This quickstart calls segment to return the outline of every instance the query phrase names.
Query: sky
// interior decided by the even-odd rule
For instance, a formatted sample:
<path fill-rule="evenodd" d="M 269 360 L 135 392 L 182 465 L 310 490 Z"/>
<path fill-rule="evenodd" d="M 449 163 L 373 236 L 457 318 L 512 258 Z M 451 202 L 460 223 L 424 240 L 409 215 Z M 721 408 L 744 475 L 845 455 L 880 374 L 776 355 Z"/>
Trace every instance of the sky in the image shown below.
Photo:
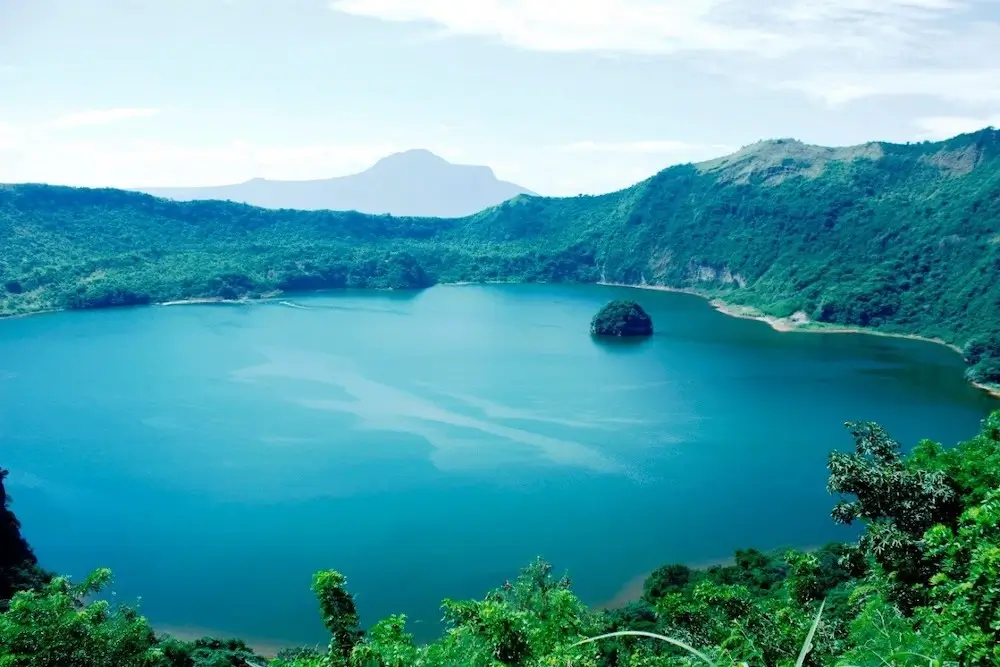
<path fill-rule="evenodd" d="M 669 165 L 716 157 L 761 139 L 789 137 L 823 145 L 934 140 L 1000 123 L 1000 0 L 169 0 L 0 0 L 0 181 L 124 187 L 215 185 L 254 179 L 312 179 L 357 173 L 389 153 L 424 147 L 453 162 L 489 165 L 499 177 L 551 196 L 604 192 L 629 185 Z"/>

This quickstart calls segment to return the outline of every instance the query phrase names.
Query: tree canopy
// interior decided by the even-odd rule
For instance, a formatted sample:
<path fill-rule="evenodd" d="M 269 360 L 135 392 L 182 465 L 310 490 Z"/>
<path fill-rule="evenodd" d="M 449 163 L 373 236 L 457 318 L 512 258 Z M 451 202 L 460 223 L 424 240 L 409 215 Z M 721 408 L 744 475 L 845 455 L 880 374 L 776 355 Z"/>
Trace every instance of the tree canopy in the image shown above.
<path fill-rule="evenodd" d="M 653 334 L 653 326 L 651 318 L 638 303 L 628 300 L 614 300 L 605 305 L 592 319 L 590 330 L 593 335 L 622 337 L 627 336 L 647 336 Z"/>

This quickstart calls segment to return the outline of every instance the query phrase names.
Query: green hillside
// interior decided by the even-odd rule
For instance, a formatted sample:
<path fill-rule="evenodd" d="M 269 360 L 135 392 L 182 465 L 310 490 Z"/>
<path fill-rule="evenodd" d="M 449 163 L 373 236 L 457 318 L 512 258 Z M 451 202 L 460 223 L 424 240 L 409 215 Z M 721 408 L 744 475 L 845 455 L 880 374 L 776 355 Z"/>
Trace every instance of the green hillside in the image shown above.
<path fill-rule="evenodd" d="M 960 345 L 972 342 L 973 380 L 1000 381 L 1000 280 L 1000 131 L 989 129 L 940 142 L 905 145 L 875 143 L 849 148 L 822 148 L 790 140 L 763 141 L 711 162 L 671 167 L 628 189 L 605 195 L 568 198 L 521 197 L 463 219 L 400 218 L 344 212 L 277 211 L 224 202 L 172 202 L 132 192 L 29 185 L 0 186 L 0 313 L 13 314 L 52 308 L 98 307 L 201 297 L 253 297 L 277 291 L 341 287 L 401 288 L 455 281 L 550 281 L 644 283 L 690 288 L 782 318 L 798 312 L 800 320 L 938 337 Z"/>

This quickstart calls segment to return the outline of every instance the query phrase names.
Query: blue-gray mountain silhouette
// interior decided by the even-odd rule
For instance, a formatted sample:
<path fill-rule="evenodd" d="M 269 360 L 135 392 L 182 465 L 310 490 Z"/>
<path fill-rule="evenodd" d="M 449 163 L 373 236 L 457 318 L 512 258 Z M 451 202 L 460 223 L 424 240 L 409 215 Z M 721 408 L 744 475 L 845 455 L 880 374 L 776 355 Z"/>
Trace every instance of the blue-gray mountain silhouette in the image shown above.
<path fill-rule="evenodd" d="M 302 181 L 281 181 L 258 178 L 239 184 L 205 187 L 135 188 L 153 195 L 181 201 L 213 199 L 235 201 L 273 209 L 286 208 L 309 210 L 354 210 L 366 213 L 407 216 L 462 217 L 501 203 L 519 194 L 535 194 L 520 186 L 497 179 L 490 167 L 453 164 L 427 150 L 415 149 L 387 156 L 359 174 L 327 179 Z"/>

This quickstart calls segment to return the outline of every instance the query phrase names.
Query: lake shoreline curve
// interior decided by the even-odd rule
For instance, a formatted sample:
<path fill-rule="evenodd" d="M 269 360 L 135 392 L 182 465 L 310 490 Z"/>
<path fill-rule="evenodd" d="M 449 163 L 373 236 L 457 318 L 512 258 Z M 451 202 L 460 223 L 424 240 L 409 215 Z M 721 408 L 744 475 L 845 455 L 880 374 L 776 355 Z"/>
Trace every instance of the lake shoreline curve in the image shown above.
<path fill-rule="evenodd" d="M 931 338 L 913 334 L 885 332 L 862 327 L 847 327 L 811 321 L 801 312 L 785 318 L 766 315 L 754 307 L 727 302 L 707 292 L 695 289 L 643 283 L 638 284 L 597 281 L 594 285 L 687 294 L 707 300 L 715 310 L 727 316 L 758 321 L 768 324 L 775 331 L 783 333 L 859 334 L 921 341 L 945 346 L 961 356 L 961 348 L 940 338 Z M 264 294 L 257 298 L 246 298 L 228 299 L 220 297 L 197 297 L 139 304 L 145 306 L 168 306 L 221 304 L 238 305 L 249 304 L 281 297 L 287 297 L 290 293 L 277 291 Z M 71 311 L 71 308 L 52 308 L 20 313 L 0 314 L 0 320 Z M 489 284 L 526 284 L 513 281 L 467 281 L 436 283 L 440 286 L 459 286 Z M 1000 399 L 1000 385 L 994 385 L 967 380 L 972 386 Z M 313 294 L 338 290 L 334 288 L 308 291 L 301 294 Z M 86 308 L 79 310 L 102 310 L 108 307 Z"/>
<path fill-rule="evenodd" d="M 931 338 L 913 334 L 885 332 L 861 327 L 847 327 L 810 321 L 803 313 L 795 313 L 791 317 L 783 318 L 766 315 L 754 307 L 730 303 L 704 292 L 691 288 L 679 288 L 660 285 L 615 283 L 602 281 L 596 284 L 607 286 L 686 294 L 699 297 L 708 301 L 715 310 L 730 317 L 752 320 L 766 323 L 774 330 L 781 333 L 858 334 L 921 341 L 945 346 L 961 356 L 962 352 L 959 347 L 939 338 Z M 1000 399 L 1000 385 L 993 385 L 967 380 L 972 386 Z"/>

